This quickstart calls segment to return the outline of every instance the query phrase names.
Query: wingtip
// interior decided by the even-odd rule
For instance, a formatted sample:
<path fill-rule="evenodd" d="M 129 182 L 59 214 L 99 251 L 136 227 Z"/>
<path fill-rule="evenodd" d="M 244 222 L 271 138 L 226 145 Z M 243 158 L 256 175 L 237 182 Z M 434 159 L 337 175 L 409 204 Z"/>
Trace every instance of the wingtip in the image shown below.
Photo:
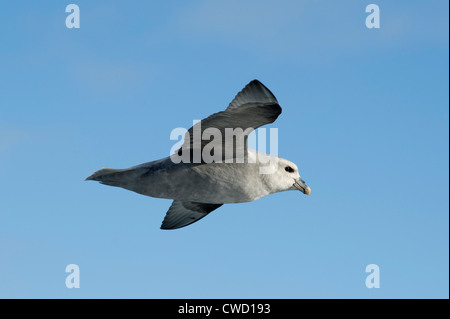
<path fill-rule="evenodd" d="M 160 227 L 161 230 L 173 230 L 178 229 L 183 227 L 166 227 L 168 226 L 163 223 Z"/>
<path fill-rule="evenodd" d="M 260 86 L 267 91 L 268 91 L 268 92 L 272 97 L 276 102 L 277 100 L 275 96 L 270 90 L 270 89 L 267 88 L 267 86 L 265 86 L 262 82 L 257 79 L 255 79 L 251 81 L 248 85 L 256 85 Z"/>
<path fill-rule="evenodd" d="M 258 85 L 262 86 L 267 89 L 267 88 L 262 82 L 257 79 L 255 79 L 251 81 L 247 84 L 250 85 Z"/>

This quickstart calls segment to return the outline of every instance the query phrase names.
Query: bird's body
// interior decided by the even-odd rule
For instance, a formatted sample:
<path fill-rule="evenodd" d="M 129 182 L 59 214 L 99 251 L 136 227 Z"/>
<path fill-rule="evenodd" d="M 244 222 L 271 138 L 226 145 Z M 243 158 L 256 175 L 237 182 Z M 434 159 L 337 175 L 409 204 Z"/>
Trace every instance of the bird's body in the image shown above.
<path fill-rule="evenodd" d="M 186 135 L 183 147 L 177 153 L 165 158 L 125 169 L 117 169 L 105 168 L 97 171 L 86 179 L 95 180 L 107 185 L 121 187 L 150 197 L 173 199 L 174 201 L 168 212 L 161 228 L 166 229 L 173 229 L 186 226 L 198 220 L 225 203 L 237 203 L 253 201 L 270 194 L 282 191 L 299 189 L 306 194 L 310 194 L 310 189 L 300 178 L 296 165 L 287 160 L 247 148 L 245 144 L 249 132 L 262 125 L 273 122 L 282 111 L 272 93 L 257 80 L 251 82 L 239 93 L 226 110 L 212 115 L 199 123 L 203 132 L 208 129 L 214 129 L 222 133 L 228 128 L 248 129 L 248 132 L 242 133 L 243 147 L 233 149 L 232 159 L 223 157 L 211 162 L 180 161 L 181 156 L 197 149 L 201 151 L 210 144 L 215 148 L 225 147 L 226 138 L 206 142 L 193 140 L 197 126 L 190 129 Z"/>
<path fill-rule="evenodd" d="M 259 174 L 260 167 L 269 165 L 265 162 L 260 162 L 261 157 L 274 157 L 271 155 L 262 153 L 249 149 L 249 156 L 255 159 L 253 164 L 251 159 L 249 163 L 212 163 L 208 164 L 182 163 L 174 163 L 170 157 L 146 163 L 126 169 L 112 169 L 106 168 L 98 171 L 87 179 L 99 180 L 104 184 L 121 187 L 151 197 L 217 204 L 249 202 L 279 191 L 266 174 Z M 270 163 L 270 158 L 265 160 Z"/>

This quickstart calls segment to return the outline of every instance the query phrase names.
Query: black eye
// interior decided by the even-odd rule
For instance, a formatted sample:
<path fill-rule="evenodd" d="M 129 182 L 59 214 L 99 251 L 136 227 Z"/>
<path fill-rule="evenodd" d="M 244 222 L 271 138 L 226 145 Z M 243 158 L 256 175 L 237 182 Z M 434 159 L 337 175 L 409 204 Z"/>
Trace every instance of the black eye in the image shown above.
<path fill-rule="evenodd" d="M 294 172 L 294 169 L 292 167 L 288 166 L 287 167 L 286 165 L 285 170 L 290 173 Z"/>

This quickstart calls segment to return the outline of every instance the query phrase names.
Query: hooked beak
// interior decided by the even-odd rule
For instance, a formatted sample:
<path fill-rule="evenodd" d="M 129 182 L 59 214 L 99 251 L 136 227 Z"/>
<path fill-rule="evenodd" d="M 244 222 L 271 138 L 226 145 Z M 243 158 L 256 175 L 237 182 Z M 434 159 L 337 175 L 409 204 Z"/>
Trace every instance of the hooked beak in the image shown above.
<path fill-rule="evenodd" d="M 303 180 L 299 178 L 298 180 L 294 180 L 294 182 L 293 186 L 299 190 L 303 193 L 307 195 L 310 195 L 311 191 L 310 187 L 306 185 L 306 184 Z"/>

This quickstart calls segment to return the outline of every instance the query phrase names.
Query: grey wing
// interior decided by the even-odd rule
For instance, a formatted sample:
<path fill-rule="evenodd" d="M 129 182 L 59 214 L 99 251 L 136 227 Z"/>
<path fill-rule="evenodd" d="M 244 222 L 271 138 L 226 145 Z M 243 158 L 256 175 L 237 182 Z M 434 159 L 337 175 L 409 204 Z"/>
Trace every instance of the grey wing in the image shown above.
<path fill-rule="evenodd" d="M 274 122 L 281 113 L 282 110 L 275 97 L 262 83 L 257 80 L 253 80 L 240 91 L 229 105 L 226 110 L 213 114 L 197 123 L 186 133 L 183 146 L 176 152 L 175 156 L 181 156 L 184 150 L 191 150 L 199 149 L 202 151 L 207 144 L 209 150 L 217 147 L 221 147 L 223 160 L 226 154 L 231 154 L 232 157 L 236 158 L 238 153 L 245 157 L 247 152 L 247 137 L 251 132 L 261 126 Z M 225 141 L 230 139 L 230 135 L 234 142 L 226 144 Z M 234 147 L 228 152 L 225 151 L 226 147 Z M 205 139 L 205 132 L 208 139 Z"/>
<path fill-rule="evenodd" d="M 224 204 L 214 204 L 191 202 L 174 200 L 165 217 L 161 226 L 161 229 L 175 229 L 187 226 L 199 220 L 204 217 L 209 213 L 223 205 Z"/>

